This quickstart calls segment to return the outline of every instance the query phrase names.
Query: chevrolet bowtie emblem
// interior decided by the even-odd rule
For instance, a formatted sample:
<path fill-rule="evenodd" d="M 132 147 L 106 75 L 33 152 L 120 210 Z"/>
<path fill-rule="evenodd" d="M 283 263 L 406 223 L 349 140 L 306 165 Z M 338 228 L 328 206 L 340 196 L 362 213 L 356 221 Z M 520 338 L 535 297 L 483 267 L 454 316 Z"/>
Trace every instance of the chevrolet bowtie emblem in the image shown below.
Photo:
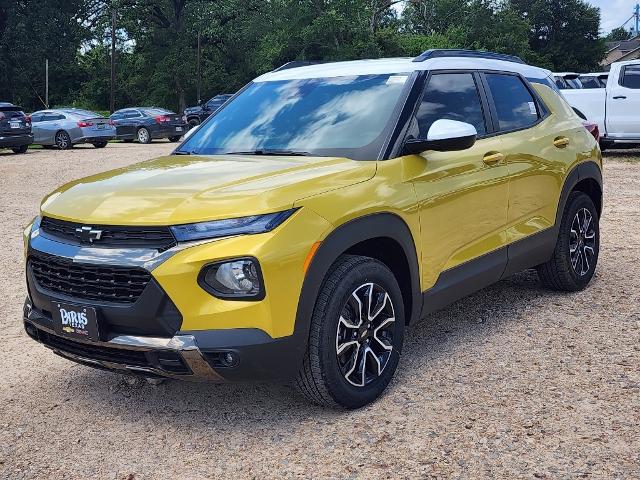
<path fill-rule="evenodd" d="M 76 235 L 80 240 L 82 242 L 87 242 L 92 243 L 96 240 L 100 240 L 102 234 L 102 230 L 96 230 L 89 226 L 84 226 L 76 229 L 75 231 Z"/>

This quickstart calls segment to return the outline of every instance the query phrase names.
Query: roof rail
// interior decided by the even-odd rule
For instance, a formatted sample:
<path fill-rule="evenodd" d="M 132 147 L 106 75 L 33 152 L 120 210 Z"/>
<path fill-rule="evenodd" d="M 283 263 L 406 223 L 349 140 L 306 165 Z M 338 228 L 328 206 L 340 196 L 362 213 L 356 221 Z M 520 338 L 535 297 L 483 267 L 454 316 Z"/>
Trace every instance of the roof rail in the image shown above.
<path fill-rule="evenodd" d="M 273 72 L 275 72 L 288 69 L 295 68 L 312 65 L 323 63 L 322 61 L 307 61 L 295 60 L 297 61 L 292 61 L 288 62 L 273 70 Z"/>
<path fill-rule="evenodd" d="M 420 55 L 414 58 L 412 62 L 421 62 L 432 58 L 455 57 L 462 57 L 479 58 L 499 60 L 523 64 L 527 64 L 520 57 L 516 56 L 492 52 L 461 49 L 431 49 L 424 52 Z"/>

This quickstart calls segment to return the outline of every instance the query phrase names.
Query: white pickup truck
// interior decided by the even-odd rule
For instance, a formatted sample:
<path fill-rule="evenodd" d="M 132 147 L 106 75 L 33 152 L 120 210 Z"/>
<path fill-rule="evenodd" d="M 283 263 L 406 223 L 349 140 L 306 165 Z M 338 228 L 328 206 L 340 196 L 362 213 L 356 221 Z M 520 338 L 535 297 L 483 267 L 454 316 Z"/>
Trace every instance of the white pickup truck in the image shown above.
<path fill-rule="evenodd" d="M 600 131 L 602 148 L 606 148 L 619 143 L 640 143 L 640 59 L 630 61 L 612 63 L 605 88 L 562 90 L 563 95 L 571 106 L 586 119 L 597 123 Z"/>

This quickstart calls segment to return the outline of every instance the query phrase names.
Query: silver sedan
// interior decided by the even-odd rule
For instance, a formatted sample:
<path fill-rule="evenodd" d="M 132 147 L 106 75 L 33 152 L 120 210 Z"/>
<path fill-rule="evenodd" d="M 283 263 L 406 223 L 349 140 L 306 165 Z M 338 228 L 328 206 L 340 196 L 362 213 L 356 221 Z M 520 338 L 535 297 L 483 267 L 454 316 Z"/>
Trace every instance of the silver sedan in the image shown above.
<path fill-rule="evenodd" d="M 102 148 L 106 146 L 108 141 L 114 139 L 116 135 L 116 128 L 111 120 L 103 117 L 94 112 L 80 109 L 70 109 L 53 109 L 34 112 L 31 116 L 34 139 L 33 143 L 45 146 L 54 146 L 60 149 L 68 149 L 79 143 L 91 143 L 97 148 Z"/>

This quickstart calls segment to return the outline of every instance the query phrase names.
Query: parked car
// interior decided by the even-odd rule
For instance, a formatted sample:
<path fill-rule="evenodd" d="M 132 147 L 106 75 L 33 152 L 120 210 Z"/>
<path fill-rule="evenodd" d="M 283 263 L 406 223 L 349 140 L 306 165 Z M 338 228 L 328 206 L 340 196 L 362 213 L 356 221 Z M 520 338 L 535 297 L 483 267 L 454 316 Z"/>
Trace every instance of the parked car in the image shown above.
<path fill-rule="evenodd" d="M 622 145 L 627 144 L 631 145 L 640 143 L 640 59 L 621 62 L 614 62 L 611 67 L 605 88 L 596 89 L 564 90 L 563 94 L 571 106 L 578 110 L 589 120 L 597 123 L 599 127 L 602 148 L 609 148 L 617 144 Z"/>
<path fill-rule="evenodd" d="M 136 139 L 139 143 L 146 144 L 150 143 L 154 139 L 160 139 L 167 138 L 172 142 L 177 142 L 186 130 L 187 125 L 179 115 L 168 110 L 156 107 L 133 107 L 119 110 L 113 113 L 110 117 L 116 126 L 117 130 L 117 138 L 126 142 L 132 142 Z"/>
<path fill-rule="evenodd" d="M 197 126 L 200 124 L 213 113 L 219 109 L 227 100 L 233 96 L 233 94 L 220 94 L 215 96 L 201 106 L 189 107 L 184 110 L 184 120 L 188 123 L 190 128 Z"/>
<path fill-rule="evenodd" d="M 605 72 L 601 73 L 594 73 L 580 74 L 578 78 L 583 88 L 589 89 L 598 88 L 605 88 L 609 73 Z"/>
<path fill-rule="evenodd" d="M 93 145 L 97 148 L 105 148 L 109 140 L 115 139 L 115 127 L 109 119 L 91 111 L 73 108 L 62 108 L 60 109 L 51 109 L 34 112 L 31 116 L 34 138 L 33 143 L 49 147 L 56 147 L 63 150 L 72 148 L 76 144 L 88 143 Z"/>
<path fill-rule="evenodd" d="M 23 320 L 28 335 L 68 359 L 94 367 L 149 376 L 222 381 L 291 378 L 308 398 L 323 405 L 358 408 L 376 399 L 390 382 L 400 359 L 406 326 L 463 296 L 527 268 L 535 267 L 544 286 L 573 293 L 586 288 L 594 273 L 599 255 L 599 220 L 602 209 L 602 158 L 596 141 L 554 89 L 549 71 L 527 65 L 516 57 L 481 52 L 430 50 L 417 57 L 331 63 L 271 72 L 257 78 L 176 149 L 172 155 L 68 183 L 44 199 L 39 215 L 24 233 L 28 291 Z M 576 294 L 575 301 L 589 301 L 589 294 Z"/>
<path fill-rule="evenodd" d="M 562 72 L 560 73 L 554 73 L 553 75 L 557 86 L 560 90 L 571 89 L 583 89 L 582 83 L 578 79 L 580 74 L 569 72 Z"/>
<path fill-rule="evenodd" d="M 9 148 L 15 153 L 25 153 L 33 140 L 31 121 L 30 117 L 24 114 L 21 107 L 16 106 L 10 103 L 0 102 L 0 149 Z"/>

